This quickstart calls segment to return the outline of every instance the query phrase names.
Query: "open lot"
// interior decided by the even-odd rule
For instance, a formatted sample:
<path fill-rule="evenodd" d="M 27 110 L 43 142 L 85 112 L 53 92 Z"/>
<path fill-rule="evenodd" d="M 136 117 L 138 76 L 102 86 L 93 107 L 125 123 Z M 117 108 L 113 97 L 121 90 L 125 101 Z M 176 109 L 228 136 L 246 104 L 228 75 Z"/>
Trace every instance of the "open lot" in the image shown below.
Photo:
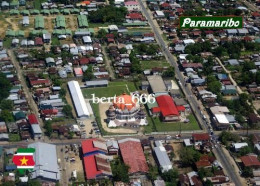
<path fill-rule="evenodd" d="M 200 128 L 194 116 L 194 115 L 191 114 L 186 118 L 190 120 L 189 123 L 177 122 L 161 122 L 159 118 L 152 118 L 148 116 L 147 118 L 149 125 L 148 125 L 144 127 L 145 131 L 146 132 L 148 133 L 157 131 L 158 132 L 165 132 L 176 131 L 180 131 L 180 128 L 183 132 L 184 131 L 200 130 Z"/>
<path fill-rule="evenodd" d="M 120 95 L 124 92 L 130 94 L 128 93 L 132 92 L 136 90 L 136 88 L 133 82 L 110 82 L 108 86 L 108 87 L 89 88 L 83 89 L 82 88 L 83 95 L 87 98 L 92 98 L 92 94 L 93 94 L 97 97 L 101 98 L 102 97 L 112 97 L 116 95 Z"/>
<path fill-rule="evenodd" d="M 147 60 L 145 61 L 140 61 L 141 65 L 143 70 L 150 69 L 156 67 L 167 67 L 171 65 L 166 61 L 164 60 Z"/>

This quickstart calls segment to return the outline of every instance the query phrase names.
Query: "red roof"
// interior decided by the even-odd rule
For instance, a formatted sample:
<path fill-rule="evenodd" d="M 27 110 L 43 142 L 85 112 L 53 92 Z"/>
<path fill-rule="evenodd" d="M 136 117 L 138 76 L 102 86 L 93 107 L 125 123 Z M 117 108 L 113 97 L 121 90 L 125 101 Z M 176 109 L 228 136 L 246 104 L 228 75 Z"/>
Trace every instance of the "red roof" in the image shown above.
<path fill-rule="evenodd" d="M 248 167 L 253 166 L 259 166 L 260 168 L 260 163 L 256 156 L 248 155 L 250 156 L 242 156 L 241 159 L 242 163 L 243 161 L 244 166 Z"/>
<path fill-rule="evenodd" d="M 164 117 L 168 116 L 173 115 L 179 116 L 179 113 L 177 108 L 173 100 L 170 96 L 166 95 L 162 95 L 157 97 L 156 96 L 156 100 L 161 110 L 161 112 L 163 116 Z"/>
<path fill-rule="evenodd" d="M 29 116 L 28 114 L 28 118 L 29 124 L 33 125 L 31 124 L 39 124 L 35 114 L 30 114 Z"/>
<path fill-rule="evenodd" d="M 138 13 L 130 13 L 126 16 L 129 17 L 131 19 L 142 19 L 143 18 L 142 14 Z"/>
<path fill-rule="evenodd" d="M 160 113 L 161 111 L 162 110 L 158 107 L 153 107 L 152 109 L 152 113 Z"/>
<path fill-rule="evenodd" d="M 171 7 L 170 4 L 165 2 L 166 3 L 161 4 L 162 7 Z"/>
<path fill-rule="evenodd" d="M 185 107 L 181 105 L 180 106 L 176 106 L 178 111 L 185 111 Z"/>
<path fill-rule="evenodd" d="M 47 115 L 57 115 L 58 114 L 58 110 L 56 109 L 44 109 L 46 110 L 41 110 L 41 114 L 46 116 Z"/>
<path fill-rule="evenodd" d="M 111 34 L 106 34 L 106 38 L 114 38 L 115 37 L 113 33 L 109 33 Z"/>
<path fill-rule="evenodd" d="M 83 75 L 83 72 L 81 68 L 74 68 L 74 71 L 76 75 Z"/>
<path fill-rule="evenodd" d="M 85 65 L 89 63 L 89 59 L 85 57 L 81 58 L 79 61 L 80 65 Z"/>
<path fill-rule="evenodd" d="M 149 169 L 147 164 L 146 159 L 144 155 L 142 147 L 140 142 L 129 139 L 129 140 L 124 139 L 124 141 L 119 141 L 119 145 L 121 153 L 124 163 L 130 167 L 129 171 L 130 175 L 132 173 L 142 172 L 147 173 Z"/>
<path fill-rule="evenodd" d="M 184 63 L 182 64 L 183 68 L 201 68 L 204 66 L 200 63 Z"/>
<path fill-rule="evenodd" d="M 192 134 L 193 140 L 198 141 L 205 141 L 210 139 L 210 137 L 208 133 L 203 133 L 199 134 Z"/>
<path fill-rule="evenodd" d="M 213 34 L 215 32 L 211 30 L 207 30 L 206 32 L 205 30 L 205 34 Z"/>
<path fill-rule="evenodd" d="M 38 85 L 46 84 L 46 85 L 50 84 L 50 81 L 47 79 L 40 79 L 36 80 L 30 80 L 30 82 L 31 86 Z"/>
<path fill-rule="evenodd" d="M 260 13 L 258 12 L 253 12 L 252 15 L 254 17 L 260 17 Z"/>
<path fill-rule="evenodd" d="M 99 166 L 99 162 L 101 162 L 97 159 L 96 155 L 99 155 L 102 151 L 102 154 L 106 154 L 106 152 L 102 149 L 94 146 L 94 141 L 101 141 L 101 144 L 103 141 L 94 138 L 92 139 L 88 139 L 81 142 L 83 155 L 84 168 L 85 170 L 87 180 L 88 179 L 94 179 L 99 175 L 104 173 L 103 171 L 104 169 L 102 168 L 108 168 L 106 167 Z M 110 170 L 110 166 L 108 164 L 109 168 Z M 102 164 L 104 164 L 103 162 Z M 108 172 L 110 172 L 109 170 Z"/>
<path fill-rule="evenodd" d="M 35 45 L 43 45 L 43 41 L 42 38 L 38 37 L 36 37 L 35 40 Z"/>

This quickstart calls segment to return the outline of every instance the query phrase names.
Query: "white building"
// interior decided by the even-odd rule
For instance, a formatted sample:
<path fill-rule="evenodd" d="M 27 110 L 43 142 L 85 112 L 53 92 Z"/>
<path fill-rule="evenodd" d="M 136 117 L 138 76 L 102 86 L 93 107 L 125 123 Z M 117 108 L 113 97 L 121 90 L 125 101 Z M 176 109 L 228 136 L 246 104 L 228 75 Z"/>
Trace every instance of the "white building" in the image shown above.
<path fill-rule="evenodd" d="M 28 148 L 34 148 L 35 150 L 33 157 L 35 162 L 35 165 L 33 171 L 29 174 L 31 174 L 31 179 L 35 179 L 38 178 L 42 180 L 55 181 L 59 181 L 60 179 L 60 172 L 58 164 L 57 154 L 55 145 L 40 142 L 36 142 L 29 145 L 28 144 Z"/>
<path fill-rule="evenodd" d="M 165 148 L 162 144 L 163 143 L 156 143 L 157 146 L 153 149 L 156 156 L 157 162 L 158 163 L 160 168 L 162 172 L 166 172 L 172 169 L 172 164 L 168 156 Z"/>
<path fill-rule="evenodd" d="M 237 152 L 242 148 L 248 146 L 248 144 L 246 143 L 234 143 L 233 146 L 236 152 Z"/>
<path fill-rule="evenodd" d="M 128 11 L 136 11 L 140 10 L 140 7 L 138 2 L 136 1 L 128 1 L 124 3 L 126 8 L 127 8 Z"/>
<path fill-rule="evenodd" d="M 90 113 L 85 101 L 85 100 L 82 93 L 78 82 L 76 81 L 70 81 L 69 80 L 68 85 L 71 95 L 77 115 L 80 118 L 88 118 L 90 117 Z"/>

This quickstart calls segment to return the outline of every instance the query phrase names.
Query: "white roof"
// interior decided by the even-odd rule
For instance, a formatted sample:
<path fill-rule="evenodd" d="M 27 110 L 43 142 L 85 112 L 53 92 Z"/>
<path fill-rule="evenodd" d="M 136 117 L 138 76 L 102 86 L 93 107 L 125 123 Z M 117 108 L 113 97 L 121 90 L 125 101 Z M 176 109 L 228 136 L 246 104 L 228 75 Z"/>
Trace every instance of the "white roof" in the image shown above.
<path fill-rule="evenodd" d="M 35 164 L 35 166 L 31 174 L 33 179 L 40 177 L 47 179 L 54 180 L 60 180 L 60 174 L 59 167 L 57 161 L 57 156 L 56 147 L 55 145 L 39 142 L 34 143 L 27 146 L 30 148 L 35 148 L 34 158 Z"/>
<path fill-rule="evenodd" d="M 162 172 L 167 171 L 171 169 L 172 169 L 172 164 L 166 152 L 166 149 L 162 146 L 158 146 L 160 147 L 154 147 L 154 151 L 158 161 L 162 170 Z"/>
<path fill-rule="evenodd" d="M 194 44 L 196 42 L 192 39 L 187 39 L 183 40 L 183 41 L 185 45 L 191 44 Z"/>
<path fill-rule="evenodd" d="M 69 81 L 68 84 L 69 89 L 73 100 L 74 104 L 78 117 L 89 117 L 90 115 L 89 111 L 86 104 L 85 100 L 82 93 L 78 82 L 76 81 Z"/>
<path fill-rule="evenodd" d="M 243 147 L 248 146 L 248 144 L 244 142 L 245 143 L 237 143 L 233 144 L 233 145 L 235 149 L 239 149 Z"/>
<path fill-rule="evenodd" d="M 225 115 L 223 114 L 215 114 L 215 116 L 217 120 L 219 123 L 228 124 L 229 122 Z"/>
<path fill-rule="evenodd" d="M 161 11 L 156 11 L 156 14 L 159 16 L 164 16 L 164 13 Z"/>
<path fill-rule="evenodd" d="M 191 140 L 189 139 L 184 139 L 184 142 L 185 146 L 191 146 L 192 144 L 191 145 Z"/>

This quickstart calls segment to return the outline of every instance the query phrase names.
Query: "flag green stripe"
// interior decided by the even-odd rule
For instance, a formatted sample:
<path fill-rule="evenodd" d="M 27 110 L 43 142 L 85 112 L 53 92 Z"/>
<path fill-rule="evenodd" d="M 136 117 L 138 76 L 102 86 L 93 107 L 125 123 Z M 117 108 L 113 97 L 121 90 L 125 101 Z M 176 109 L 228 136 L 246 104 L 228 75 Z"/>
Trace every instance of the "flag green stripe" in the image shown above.
<path fill-rule="evenodd" d="M 35 149 L 33 148 L 18 148 L 17 151 L 17 153 L 34 153 L 35 151 Z"/>

